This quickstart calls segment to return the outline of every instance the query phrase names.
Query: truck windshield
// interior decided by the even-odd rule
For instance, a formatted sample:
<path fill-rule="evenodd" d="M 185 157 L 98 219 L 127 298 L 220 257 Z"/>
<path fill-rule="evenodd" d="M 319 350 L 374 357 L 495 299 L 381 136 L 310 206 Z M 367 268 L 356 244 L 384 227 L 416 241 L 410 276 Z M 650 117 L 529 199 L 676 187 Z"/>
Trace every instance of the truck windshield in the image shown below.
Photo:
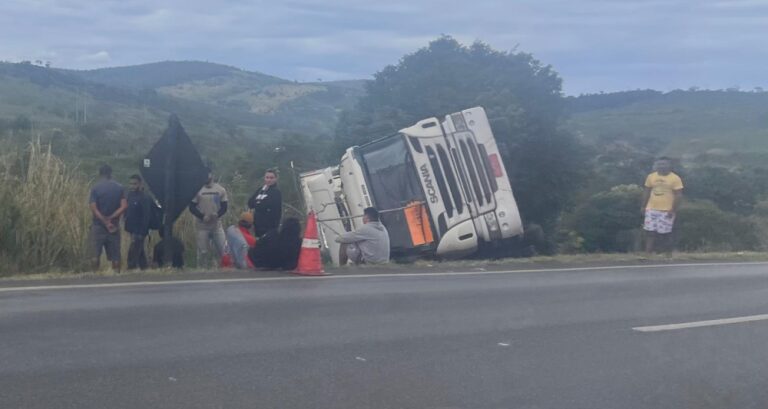
<path fill-rule="evenodd" d="M 419 183 L 419 178 L 412 157 L 402 135 L 395 135 L 360 147 L 358 151 L 366 168 L 368 175 L 369 190 L 373 196 L 374 202 L 379 210 L 393 209 L 402 207 L 413 201 L 424 201 L 424 194 Z"/>

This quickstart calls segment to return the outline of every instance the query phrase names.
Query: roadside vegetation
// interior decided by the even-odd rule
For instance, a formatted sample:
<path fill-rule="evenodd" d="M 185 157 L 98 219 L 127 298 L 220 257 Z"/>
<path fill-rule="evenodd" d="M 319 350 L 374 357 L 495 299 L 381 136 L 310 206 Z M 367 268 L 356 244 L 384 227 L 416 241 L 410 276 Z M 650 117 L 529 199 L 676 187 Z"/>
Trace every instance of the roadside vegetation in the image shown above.
<path fill-rule="evenodd" d="M 372 81 L 302 84 L 206 63 L 163 63 L 79 73 L 25 64 L 0 63 L 0 242 L 0 276 L 87 270 L 88 190 L 99 164 L 109 162 L 120 182 L 136 171 L 142 158 L 159 136 L 168 112 L 177 112 L 199 150 L 231 195 L 231 208 L 224 223 L 233 223 L 267 167 L 279 167 L 287 216 L 301 217 L 302 202 L 294 179 L 295 173 L 336 163 L 344 148 L 389 134 L 420 119 L 478 105 L 486 106 L 529 234 L 524 242 L 540 257 L 600 259 L 605 254 L 634 259 L 641 245 L 640 186 L 656 157 L 666 154 L 675 157 L 675 171 L 683 177 L 686 199 L 679 211 L 675 240 L 680 251 L 699 255 L 768 250 L 768 94 L 761 90 L 679 91 L 664 93 L 651 90 L 563 97 L 560 77 L 555 68 L 522 51 L 497 51 L 482 42 L 464 46 L 446 35 L 378 72 Z M 186 264 L 195 269 L 193 220 L 186 212 L 175 226 L 187 249 Z M 147 246 L 153 246 L 158 238 L 153 234 Z"/>
<path fill-rule="evenodd" d="M 677 239 L 680 252 L 670 256 L 647 256 L 639 253 L 640 218 L 638 206 L 641 189 L 635 185 L 623 185 L 595 195 L 563 216 L 561 236 L 554 237 L 559 250 L 559 255 L 544 255 L 518 260 L 507 259 L 436 262 L 420 261 L 416 266 L 439 265 L 445 267 L 477 267 L 485 265 L 524 265 L 533 263 L 580 264 L 595 262 L 691 261 L 714 260 L 753 261 L 766 259 L 764 251 L 768 245 L 768 201 L 757 201 L 747 215 L 723 211 L 709 199 L 690 199 L 680 211 L 680 228 Z M 59 274 L 83 277 L 114 275 L 108 271 L 86 273 L 89 266 L 87 236 L 91 220 L 87 205 L 88 189 L 92 181 L 75 166 L 67 164 L 51 152 L 50 146 L 34 142 L 22 149 L 4 148 L 0 162 L 0 276 L 33 275 L 38 278 L 51 278 Z M 185 243 L 188 271 L 195 272 L 194 221 L 188 213 L 184 213 L 175 226 L 175 234 Z M 234 180 L 229 186 L 235 197 L 244 197 L 248 190 L 248 184 Z M 160 239 L 154 232 L 147 243 L 149 250 Z M 238 207 L 228 214 L 227 223 L 234 222 Z M 123 257 L 127 254 L 128 237 L 123 237 Z M 156 270 L 149 274 L 170 274 L 170 270 Z"/>
<path fill-rule="evenodd" d="M 5 147 L 0 158 L 0 233 L 0 267 L 4 273 L 24 271 L 45 271 L 53 269 L 80 269 L 85 258 L 84 238 L 89 225 L 89 215 L 86 207 L 82 205 L 88 194 L 88 187 L 80 178 L 76 168 L 69 166 L 51 152 L 50 145 L 44 147 L 38 142 L 32 142 L 24 150 Z"/>

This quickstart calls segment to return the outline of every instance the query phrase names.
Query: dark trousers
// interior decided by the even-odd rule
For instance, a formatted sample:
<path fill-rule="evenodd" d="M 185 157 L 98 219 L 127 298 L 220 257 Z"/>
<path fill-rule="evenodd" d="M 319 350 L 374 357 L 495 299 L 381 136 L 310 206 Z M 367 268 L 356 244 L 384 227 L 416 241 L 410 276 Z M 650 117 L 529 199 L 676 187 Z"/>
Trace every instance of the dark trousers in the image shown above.
<path fill-rule="evenodd" d="M 143 270 L 148 267 L 148 263 L 145 248 L 145 240 L 146 236 L 131 234 L 131 243 L 129 248 L 127 261 L 128 269 L 132 269 L 139 268 Z"/>

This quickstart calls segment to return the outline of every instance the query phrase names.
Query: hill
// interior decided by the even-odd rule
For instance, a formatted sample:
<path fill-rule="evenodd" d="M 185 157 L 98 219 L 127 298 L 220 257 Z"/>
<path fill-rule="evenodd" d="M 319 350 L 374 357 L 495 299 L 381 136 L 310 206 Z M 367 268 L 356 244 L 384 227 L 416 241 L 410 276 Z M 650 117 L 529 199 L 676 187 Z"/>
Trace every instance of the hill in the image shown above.
<path fill-rule="evenodd" d="M 83 71 L 55 69 L 24 63 L 0 63 L 0 80 L 2 111 L 0 118 L 8 118 L 21 114 L 29 116 L 43 127 L 49 124 L 59 125 L 65 117 L 75 118 L 75 99 L 83 110 L 88 105 L 91 121 L 99 119 L 96 109 L 107 108 L 134 106 L 157 110 L 162 117 L 169 112 L 177 112 L 182 119 L 198 121 L 204 118 L 224 125 L 229 130 L 240 127 L 240 132 L 255 137 L 262 137 L 260 133 L 252 133 L 252 127 L 284 131 L 294 131 L 316 136 L 332 135 L 338 114 L 343 110 L 352 106 L 363 93 L 363 81 L 350 81 L 318 83 L 296 83 L 260 73 L 250 72 L 223 65 L 200 62 L 168 62 Z"/>
<path fill-rule="evenodd" d="M 192 61 L 166 61 L 150 64 L 82 71 L 47 68 L 30 64 L 0 63 L 0 131 L 22 141 L 34 133 L 46 139 L 58 139 L 56 146 L 62 154 L 83 163 L 84 168 L 91 169 L 91 164 L 105 160 L 131 167 L 146 151 L 162 130 L 170 112 L 177 113 L 204 155 L 214 162 L 229 163 L 228 156 L 236 155 L 246 162 L 243 151 L 259 149 L 260 144 L 279 144 L 298 135 L 325 143 L 334 132 L 339 115 L 345 109 L 352 107 L 365 92 L 363 81 L 300 83 L 224 65 Z M 603 94 L 593 94 L 566 98 L 569 119 L 564 126 L 598 151 L 605 146 L 626 145 L 650 155 L 669 154 L 690 162 L 710 161 L 719 163 L 762 162 L 768 157 L 768 93 L 728 91 L 675 91 L 664 93 L 650 89 Z"/>
<path fill-rule="evenodd" d="M 119 168 L 131 169 L 161 133 L 170 112 L 177 113 L 204 156 L 214 162 L 232 164 L 227 156 L 238 155 L 244 162 L 249 151 L 265 144 L 278 143 L 287 135 L 303 135 L 307 138 L 328 139 L 333 132 L 338 115 L 343 110 L 352 106 L 363 92 L 363 81 L 353 81 L 318 83 L 296 83 L 260 73 L 249 72 L 222 65 L 200 62 L 162 62 L 135 66 L 83 71 L 55 69 L 28 64 L 0 63 L 0 136 L 4 133 L 17 142 L 29 141 L 31 134 L 47 140 L 57 139 L 55 146 L 63 156 L 82 162 L 84 168 L 89 171 L 99 162 L 108 160 Z"/>
<path fill-rule="evenodd" d="M 642 90 L 605 94 L 594 94 L 567 98 L 570 117 L 566 127 L 575 132 L 588 142 L 603 144 L 607 142 L 622 141 L 648 150 L 655 154 L 667 154 L 691 161 L 704 156 L 726 159 L 736 157 L 743 159 L 753 157 L 765 158 L 768 153 L 768 92 L 710 91 L 695 90 L 687 91 L 678 90 L 665 93 L 649 90 Z"/>
<path fill-rule="evenodd" d="M 159 95 L 190 103 L 211 105 L 229 112 L 236 117 L 231 119 L 236 123 L 241 121 L 245 125 L 260 125 L 323 135 L 332 134 L 337 115 L 341 110 L 351 107 L 362 94 L 362 86 L 350 86 L 350 81 L 319 83 L 297 83 L 264 74 L 213 63 L 193 61 L 167 61 L 134 66 L 109 68 L 86 71 L 72 71 L 74 75 L 89 82 L 142 92 L 149 90 Z"/>
<path fill-rule="evenodd" d="M 139 88 L 156 88 L 176 85 L 188 82 L 204 80 L 217 77 L 225 77 L 235 75 L 247 76 L 252 82 L 265 84 L 287 82 L 281 79 L 264 74 L 244 71 L 234 67 L 213 63 L 194 61 L 165 61 L 132 66 L 103 68 L 99 69 L 79 71 L 71 70 L 64 70 L 89 81 L 116 87 Z"/>

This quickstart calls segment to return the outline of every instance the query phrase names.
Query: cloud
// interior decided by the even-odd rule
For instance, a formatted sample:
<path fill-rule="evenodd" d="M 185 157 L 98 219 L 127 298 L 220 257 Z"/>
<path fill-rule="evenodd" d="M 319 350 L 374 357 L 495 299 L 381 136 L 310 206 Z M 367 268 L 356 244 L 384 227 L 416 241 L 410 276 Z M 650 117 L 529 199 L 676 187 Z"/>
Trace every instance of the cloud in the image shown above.
<path fill-rule="evenodd" d="M 765 76 L 751 68 L 768 64 L 768 49 L 762 45 L 768 33 L 767 3 L 761 0 L 475 0 L 470 3 L 457 0 L 254 0 L 224 0 L 214 3 L 207 0 L 7 0 L 0 3 L 0 38 L 13 40 L 0 42 L 0 59 L 34 59 L 55 53 L 54 66 L 78 68 L 133 64 L 172 59 L 214 61 L 288 78 L 311 81 L 317 78 L 366 78 L 444 33 L 467 42 L 481 40 L 500 50 L 518 49 L 530 53 L 562 74 L 567 93 L 644 87 L 669 88 L 708 84 L 714 87 L 732 87 L 735 77 L 745 87 L 766 84 Z"/>
<path fill-rule="evenodd" d="M 320 67 L 302 66 L 296 68 L 296 71 L 302 79 L 312 81 L 331 81 L 344 80 L 352 78 L 356 78 L 353 73 L 341 71 L 331 70 Z"/>
<path fill-rule="evenodd" d="M 742 9 L 753 10 L 759 8 L 768 9 L 768 4 L 763 0 L 729 0 L 725 1 L 716 1 L 707 6 L 719 9 Z"/>
<path fill-rule="evenodd" d="M 103 50 L 90 54 L 83 55 L 78 58 L 78 60 L 84 62 L 84 63 L 99 64 L 107 63 L 111 61 L 111 55 L 106 51 Z"/>

